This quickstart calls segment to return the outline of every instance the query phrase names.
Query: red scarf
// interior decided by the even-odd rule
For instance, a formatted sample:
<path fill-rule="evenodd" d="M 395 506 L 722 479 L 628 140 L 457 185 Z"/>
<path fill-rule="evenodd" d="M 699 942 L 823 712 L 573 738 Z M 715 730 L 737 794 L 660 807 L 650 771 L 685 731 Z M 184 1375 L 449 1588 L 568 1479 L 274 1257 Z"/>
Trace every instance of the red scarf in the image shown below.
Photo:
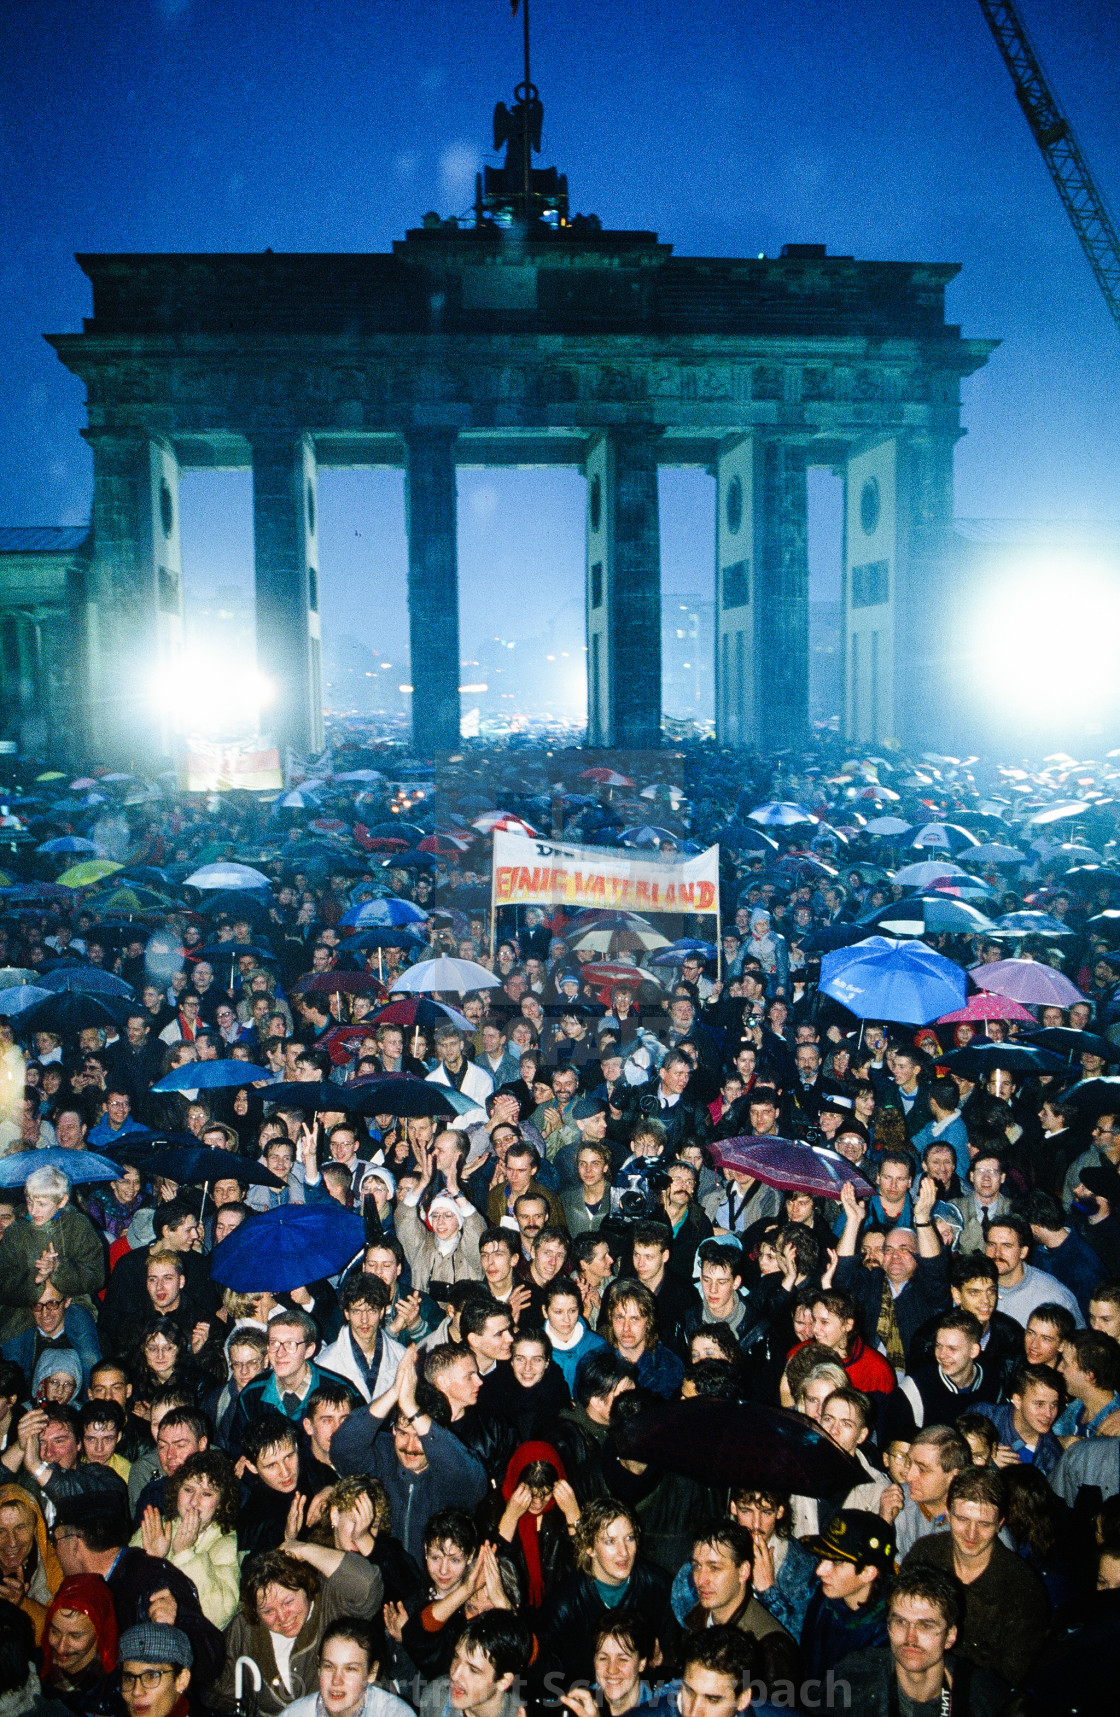
<path fill-rule="evenodd" d="M 502 1486 L 502 1496 L 508 1503 L 521 1480 L 521 1475 L 527 1466 L 538 1461 L 547 1461 L 556 1469 L 559 1480 L 566 1480 L 566 1472 L 561 1458 L 552 1446 L 542 1441 L 530 1441 L 521 1444 L 511 1457 Z M 527 1569 L 529 1588 L 529 1604 L 538 1609 L 544 1601 L 544 1584 L 540 1560 L 539 1531 L 534 1515 L 528 1509 L 518 1520 L 518 1536 Z M 542 1513 L 546 1514 L 556 1506 L 551 1495 Z"/>

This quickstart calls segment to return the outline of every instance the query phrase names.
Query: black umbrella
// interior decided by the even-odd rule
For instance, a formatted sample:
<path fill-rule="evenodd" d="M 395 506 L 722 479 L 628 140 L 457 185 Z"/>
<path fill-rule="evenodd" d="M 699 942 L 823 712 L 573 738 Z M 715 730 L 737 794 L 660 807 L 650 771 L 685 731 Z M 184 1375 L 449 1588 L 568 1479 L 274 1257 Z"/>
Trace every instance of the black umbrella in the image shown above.
<path fill-rule="evenodd" d="M 1068 1056 L 1054 1055 L 1046 1049 L 1021 1044 L 999 1043 L 981 1043 L 968 1045 L 937 1059 L 949 1068 L 960 1071 L 975 1079 L 980 1079 L 992 1070 L 1001 1069 L 1017 1075 L 1035 1075 L 1068 1071 Z"/>
<path fill-rule="evenodd" d="M 261 1164 L 227 1151 L 199 1146 L 192 1136 L 192 1145 L 156 1150 L 144 1158 L 144 1173 L 161 1175 L 183 1184 L 204 1185 L 223 1179 L 235 1179 L 242 1184 L 267 1186 L 279 1190 L 285 1183 Z"/>
<path fill-rule="evenodd" d="M 1099 1116 L 1106 1114 L 1120 1115 L 1120 1076 L 1094 1078 L 1078 1082 L 1064 1094 L 1063 1101 L 1071 1102 L 1088 1115 Z"/>
<path fill-rule="evenodd" d="M 1097 1056 L 1107 1062 L 1113 1062 L 1120 1058 L 1120 1050 L 1098 1034 L 1064 1027 L 1052 1027 L 1032 1032 L 1029 1039 L 1030 1045 L 1040 1047 L 1069 1061 L 1085 1053 Z"/>
<path fill-rule="evenodd" d="M 865 1470 L 804 1415 L 751 1402 L 734 1404 L 701 1397 L 683 1401 L 658 1403 L 619 1426 L 614 1438 L 620 1455 L 693 1478 L 705 1485 L 753 1487 L 820 1498 L 845 1493 L 866 1478 Z"/>
<path fill-rule="evenodd" d="M 134 1004 L 115 996 L 83 994 L 65 991 L 36 1004 L 19 1017 L 20 1030 L 32 1032 L 47 1030 L 63 1035 L 74 1034 L 88 1027 L 123 1026 Z"/>
<path fill-rule="evenodd" d="M 135 992 L 132 986 L 113 973 L 92 965 L 54 963 L 52 969 L 41 976 L 42 987 L 57 993 L 68 992 L 79 994 L 116 997 L 130 1001 L 135 1000 Z"/>
<path fill-rule="evenodd" d="M 363 1096 L 363 1107 L 357 1112 L 367 1115 L 391 1114 L 400 1117 L 439 1116 L 453 1116 L 459 1113 L 452 1101 L 439 1086 L 406 1073 L 395 1073 L 355 1080 L 348 1089 Z"/>

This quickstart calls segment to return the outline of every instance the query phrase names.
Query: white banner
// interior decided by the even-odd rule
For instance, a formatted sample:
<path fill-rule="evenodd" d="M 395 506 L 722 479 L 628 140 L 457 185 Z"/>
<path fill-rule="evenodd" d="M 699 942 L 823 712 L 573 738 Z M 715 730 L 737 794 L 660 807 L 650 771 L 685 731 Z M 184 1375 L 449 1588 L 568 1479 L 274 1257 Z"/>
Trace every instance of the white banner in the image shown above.
<path fill-rule="evenodd" d="M 666 862 L 614 848 L 583 848 L 496 830 L 493 837 L 493 906 L 532 904 L 625 910 L 644 913 L 719 914 L 719 849 L 717 845 L 694 857 Z"/>

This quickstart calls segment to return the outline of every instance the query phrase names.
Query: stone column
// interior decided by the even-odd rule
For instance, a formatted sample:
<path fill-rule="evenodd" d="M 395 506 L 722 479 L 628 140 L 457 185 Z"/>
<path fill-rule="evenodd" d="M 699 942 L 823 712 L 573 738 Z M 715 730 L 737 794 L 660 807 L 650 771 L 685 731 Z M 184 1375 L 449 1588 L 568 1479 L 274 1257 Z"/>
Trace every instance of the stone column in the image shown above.
<path fill-rule="evenodd" d="M 87 602 L 87 633 L 90 745 L 97 760 L 145 764 L 172 752 L 175 711 L 166 689 L 174 684 L 175 666 L 182 645 L 182 593 L 177 461 L 171 447 L 147 437 L 97 431 L 89 434 L 93 455 L 92 556 Z"/>
<path fill-rule="evenodd" d="M 322 751 L 324 744 L 317 538 L 316 461 L 310 438 L 299 432 L 252 437 L 256 627 L 258 668 L 274 687 L 274 699 L 262 720 L 273 731 L 282 751 L 288 747 L 305 757 Z"/>
<path fill-rule="evenodd" d="M 717 742 L 724 747 L 748 746 L 752 739 L 755 702 L 752 599 L 754 548 L 754 474 L 756 442 L 747 435 L 722 448 L 717 461 L 715 678 Z"/>
<path fill-rule="evenodd" d="M 808 683 L 809 649 L 807 503 L 806 461 L 803 448 L 782 438 L 766 438 L 760 444 L 755 469 L 754 516 L 755 526 L 754 635 L 755 743 L 764 751 L 801 744 L 808 730 Z"/>
<path fill-rule="evenodd" d="M 408 590 L 414 748 L 422 755 L 457 749 L 460 738 L 460 662 L 457 551 L 456 431 L 443 429 L 418 429 L 406 431 L 406 515 L 409 555 Z"/>
<path fill-rule="evenodd" d="M 902 543 L 894 628 L 896 661 L 902 665 L 895 674 L 895 733 L 908 749 L 919 745 L 953 751 L 970 743 L 971 730 L 962 714 L 975 690 L 961 676 L 967 672 L 969 615 L 959 545 L 953 530 L 953 451 L 958 431 L 946 434 L 914 433 L 900 446 L 898 469 L 898 515 Z"/>
<path fill-rule="evenodd" d="M 899 446 L 892 438 L 856 453 L 847 464 L 844 543 L 843 616 L 845 668 L 844 735 L 859 744 L 877 744 L 898 734 L 895 692 L 895 626 L 904 534 L 899 527 Z"/>
<path fill-rule="evenodd" d="M 588 487 L 587 550 L 588 740 L 590 746 L 648 749 L 660 746 L 661 696 L 661 604 L 657 456 L 660 429 L 643 428 L 609 430 L 595 441 L 585 465 Z"/>

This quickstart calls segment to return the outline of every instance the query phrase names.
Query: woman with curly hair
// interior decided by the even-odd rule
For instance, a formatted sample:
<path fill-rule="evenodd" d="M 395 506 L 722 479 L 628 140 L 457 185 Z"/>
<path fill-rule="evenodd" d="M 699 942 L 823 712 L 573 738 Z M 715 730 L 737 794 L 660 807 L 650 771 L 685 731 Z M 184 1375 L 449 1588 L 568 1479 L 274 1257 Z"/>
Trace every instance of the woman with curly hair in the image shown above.
<path fill-rule="evenodd" d="M 333 1487 L 313 1499 L 308 1510 L 308 1538 L 313 1542 L 362 1555 L 381 1573 L 387 1603 L 406 1603 L 424 1589 L 420 1567 L 392 1534 L 389 1501 L 383 1485 L 375 1478 L 358 1474 L 341 1478 Z"/>
<path fill-rule="evenodd" d="M 149 1505 L 132 1542 L 153 1556 L 164 1558 L 185 1573 L 195 1584 L 203 1613 L 219 1630 L 227 1627 L 239 1603 L 239 1564 L 236 1531 L 241 1491 L 232 1462 L 219 1451 L 206 1449 L 189 1457 L 167 1481 L 164 1515 Z"/>
<path fill-rule="evenodd" d="M 263 1682 L 255 1701 L 260 1717 L 277 1717 L 290 1704 L 318 1688 L 318 1652 L 326 1627 L 341 1616 L 371 1619 L 379 1613 L 383 1589 L 378 1571 L 357 1553 L 290 1540 L 280 1549 L 259 1552 L 247 1558 L 242 1575 L 240 1607 L 225 1630 L 226 1652 L 224 1670 L 208 1697 L 211 1709 L 235 1717 L 234 1675 L 237 1658 L 247 1655 L 258 1664 Z"/>

